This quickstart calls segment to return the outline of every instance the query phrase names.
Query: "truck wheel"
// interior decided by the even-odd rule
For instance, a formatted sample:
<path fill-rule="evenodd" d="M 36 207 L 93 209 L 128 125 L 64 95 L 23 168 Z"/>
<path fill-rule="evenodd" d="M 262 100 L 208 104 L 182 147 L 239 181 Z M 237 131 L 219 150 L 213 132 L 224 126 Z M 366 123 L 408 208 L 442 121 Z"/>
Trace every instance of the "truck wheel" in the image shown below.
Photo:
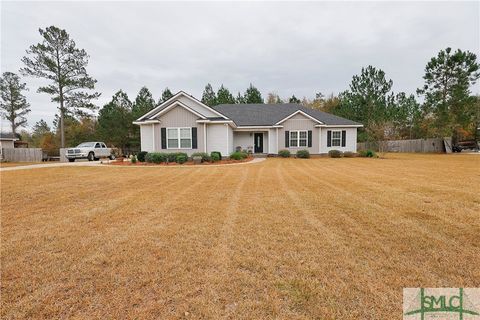
<path fill-rule="evenodd" d="M 95 159 L 94 154 L 95 153 L 91 152 L 88 154 L 88 161 L 94 161 Z"/>
<path fill-rule="evenodd" d="M 76 160 L 73 158 L 69 158 L 69 160 L 68 158 L 69 162 L 73 162 Z"/>
<path fill-rule="evenodd" d="M 115 160 L 115 155 L 111 154 L 109 157 L 110 160 Z"/>

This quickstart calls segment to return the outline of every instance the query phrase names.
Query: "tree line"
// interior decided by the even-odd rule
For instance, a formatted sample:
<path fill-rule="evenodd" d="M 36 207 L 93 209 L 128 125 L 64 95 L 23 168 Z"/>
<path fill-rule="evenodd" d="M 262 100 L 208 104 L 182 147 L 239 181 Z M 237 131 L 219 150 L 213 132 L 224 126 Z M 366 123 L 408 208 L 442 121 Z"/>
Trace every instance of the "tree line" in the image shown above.
<path fill-rule="evenodd" d="M 475 54 L 457 49 L 446 48 L 430 59 L 425 67 L 424 84 L 414 95 L 403 92 L 393 92 L 393 81 L 380 69 L 370 66 L 361 69 L 360 74 L 354 75 L 348 88 L 337 95 L 325 96 L 321 93 L 316 93 L 314 99 L 300 99 L 293 94 L 290 98 L 281 98 L 276 92 L 269 92 L 264 100 L 259 89 L 252 84 L 242 93 L 233 94 L 223 83 L 216 91 L 209 82 L 205 87 L 201 99 L 206 105 L 255 103 L 259 104 L 300 103 L 307 107 L 335 114 L 365 124 L 359 133 L 359 141 L 453 136 L 477 138 L 480 121 L 480 97 L 472 94 L 471 89 L 480 76 L 480 67 Z M 167 86 L 156 102 L 148 88 L 142 87 L 133 102 L 121 89 L 114 94 L 110 102 L 99 108 L 93 102 L 101 95 L 95 89 L 96 81 L 86 71 L 90 57 L 84 49 L 79 49 L 74 41 L 66 31 L 54 26 L 39 30 L 41 41 L 29 47 L 21 60 L 24 66 L 20 69 L 20 75 L 45 79 L 47 84 L 38 88 L 36 92 L 50 95 L 52 101 L 58 105 L 52 129 L 43 119 L 34 124 L 32 132 L 23 131 L 19 133 L 17 129 L 27 124 L 27 116 L 31 108 L 23 93 L 29 89 L 17 73 L 4 72 L 0 79 L 0 105 L 2 116 L 10 122 L 12 132 L 31 144 L 48 150 L 75 144 L 88 140 L 102 140 L 111 145 L 125 149 L 139 150 L 139 127 L 131 123 L 174 95 Z M 93 113 L 98 110 L 98 117 Z"/>

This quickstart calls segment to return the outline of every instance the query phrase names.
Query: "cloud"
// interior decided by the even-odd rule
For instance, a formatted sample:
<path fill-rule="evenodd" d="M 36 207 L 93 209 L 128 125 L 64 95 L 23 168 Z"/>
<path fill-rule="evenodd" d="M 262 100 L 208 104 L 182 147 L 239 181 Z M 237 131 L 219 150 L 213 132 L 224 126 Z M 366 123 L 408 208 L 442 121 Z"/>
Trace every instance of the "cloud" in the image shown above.
<path fill-rule="evenodd" d="M 353 75 L 359 73 L 362 67 L 370 64 L 383 69 L 394 82 L 394 90 L 412 93 L 422 84 L 422 76 L 426 62 L 440 50 L 448 46 L 479 53 L 479 2 L 364 2 L 190 2 L 186 3 L 170 2 L 3 2 L 1 12 L 1 71 L 16 71 L 22 66 L 20 60 L 29 46 L 41 41 L 37 28 L 55 25 L 67 30 L 80 48 L 84 48 L 91 56 L 88 71 L 98 82 L 96 90 L 102 93 L 97 105 L 105 104 L 117 90 L 122 89 L 133 99 L 144 84 L 158 97 L 167 85 L 173 91 L 184 90 L 200 98 L 206 82 L 217 87 L 222 83 L 233 92 L 244 91 L 251 81 L 265 94 L 273 90 L 282 96 L 313 97 L 316 92 L 337 93 L 346 89 Z M 27 96 L 32 106 L 29 121 L 30 126 L 42 118 L 51 123 L 57 108 L 47 95 L 36 93 L 38 86 L 46 82 L 40 79 L 24 78 L 31 90 Z"/>

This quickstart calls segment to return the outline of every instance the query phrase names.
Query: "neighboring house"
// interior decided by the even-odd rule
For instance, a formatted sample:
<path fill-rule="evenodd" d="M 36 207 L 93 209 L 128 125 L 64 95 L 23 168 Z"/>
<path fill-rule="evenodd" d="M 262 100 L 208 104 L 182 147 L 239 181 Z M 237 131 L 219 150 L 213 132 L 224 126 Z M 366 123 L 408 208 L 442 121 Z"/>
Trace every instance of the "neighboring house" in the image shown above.
<path fill-rule="evenodd" d="M 218 151 L 227 156 L 239 148 L 262 154 L 277 154 L 280 149 L 287 149 L 294 153 L 298 150 L 307 149 L 312 154 L 324 154 L 333 149 L 356 152 L 357 140 L 357 130 L 361 124 L 327 113 L 307 108 L 297 104 L 226 104 L 209 107 L 185 92 L 181 91 L 133 123 L 140 126 L 141 140 L 141 150 L 151 152 L 185 152 L 190 155 L 195 152 L 207 152 Z"/>
<path fill-rule="evenodd" d="M 15 141 L 19 140 L 18 139 L 16 136 L 11 133 L 6 133 L 0 132 L 0 149 L 7 148 L 14 148 Z"/>

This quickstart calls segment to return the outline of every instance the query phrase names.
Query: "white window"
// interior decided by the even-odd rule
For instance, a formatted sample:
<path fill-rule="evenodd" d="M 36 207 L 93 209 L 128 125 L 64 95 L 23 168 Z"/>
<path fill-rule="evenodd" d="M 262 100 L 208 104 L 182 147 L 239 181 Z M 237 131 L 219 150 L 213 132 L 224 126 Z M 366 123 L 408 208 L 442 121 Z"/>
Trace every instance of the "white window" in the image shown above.
<path fill-rule="evenodd" d="M 298 147 L 298 131 L 290 131 L 290 147 Z"/>
<path fill-rule="evenodd" d="M 167 149 L 192 149 L 192 136 L 191 127 L 185 128 L 167 128 Z"/>
<path fill-rule="evenodd" d="M 334 146 L 341 146 L 341 138 L 342 132 L 340 131 L 332 131 L 331 145 Z"/>
<path fill-rule="evenodd" d="M 298 142 L 299 147 L 306 147 L 307 145 L 307 131 L 299 131 L 299 144 Z"/>
<path fill-rule="evenodd" d="M 307 147 L 308 143 L 308 135 L 307 131 L 290 131 L 290 139 L 289 137 L 290 143 L 290 147 Z"/>

